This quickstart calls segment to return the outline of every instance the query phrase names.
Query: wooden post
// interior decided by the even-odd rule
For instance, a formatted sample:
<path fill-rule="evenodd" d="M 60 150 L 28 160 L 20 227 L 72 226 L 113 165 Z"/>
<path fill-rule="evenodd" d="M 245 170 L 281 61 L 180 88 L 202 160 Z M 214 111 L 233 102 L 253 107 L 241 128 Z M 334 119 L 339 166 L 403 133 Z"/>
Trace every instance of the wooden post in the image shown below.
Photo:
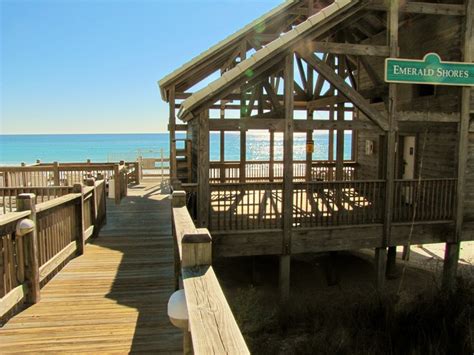
<path fill-rule="evenodd" d="M 383 237 L 382 244 L 384 250 L 376 250 L 376 264 L 378 268 L 376 281 L 377 287 L 383 287 L 386 267 L 377 262 L 383 259 L 385 262 L 386 256 L 386 247 L 390 241 L 393 209 L 394 195 L 394 185 L 395 171 L 397 128 L 396 106 L 397 98 L 397 88 L 396 84 L 389 84 L 388 111 L 388 118 L 389 130 L 387 133 L 386 171 L 386 183 L 385 206 Z M 388 42 L 390 50 L 390 57 L 398 57 L 399 48 L 398 43 L 399 2 L 399 0 L 391 0 L 387 19 L 388 27 Z M 377 254 L 380 254 L 378 259 Z"/>
<path fill-rule="evenodd" d="M 391 246 L 389 247 L 388 248 L 387 259 L 386 274 L 387 278 L 392 279 L 396 278 L 398 275 L 396 265 L 397 246 Z"/>
<path fill-rule="evenodd" d="M 344 153 L 344 135 L 345 131 L 342 129 L 338 130 L 337 129 L 336 150 L 336 181 L 343 181 L 343 175 Z M 337 117 L 337 121 L 344 121 L 344 114 L 345 116 L 344 107 L 344 103 L 338 103 L 336 106 Z M 339 77 L 343 77 L 344 66 L 342 62 L 343 57 L 338 55 L 337 69 Z M 338 96 L 341 96 L 339 89 L 338 91 Z"/>
<path fill-rule="evenodd" d="M 174 223 L 172 223 L 173 242 L 174 260 L 174 287 L 175 291 L 179 289 L 179 281 L 181 266 L 180 260 L 179 249 L 176 236 L 176 232 Z M 185 207 L 186 205 L 186 191 L 174 191 L 172 194 L 172 208 Z"/>
<path fill-rule="evenodd" d="M 451 238 L 446 245 L 443 272 L 443 288 L 448 290 L 454 288 L 458 265 L 460 245 L 464 220 L 464 199 L 466 191 L 466 171 L 468 156 L 468 151 L 470 115 L 470 103 L 471 87 L 463 87 L 461 94 L 461 112 L 460 123 L 458 126 L 458 156 L 456 202 L 456 222 L 454 238 Z M 472 62 L 474 58 L 474 36 L 473 32 L 474 12 L 474 0 L 466 0 L 466 15 L 464 21 L 464 48 L 463 53 L 465 62 Z"/>
<path fill-rule="evenodd" d="M 53 162 L 53 173 L 54 185 L 56 186 L 60 186 L 60 180 L 59 163 L 57 162 Z"/>
<path fill-rule="evenodd" d="M 204 228 L 198 228 L 195 233 L 189 234 L 184 234 L 181 241 L 182 249 L 182 258 L 181 263 L 183 268 L 190 267 L 204 266 L 212 264 L 212 239 L 208 230 Z M 183 333 L 183 354 L 192 354 L 192 341 L 191 334 L 187 329 Z"/>
<path fill-rule="evenodd" d="M 76 242 L 77 246 L 77 255 L 84 255 L 85 240 L 84 215 L 84 193 L 82 184 L 74 184 L 73 188 L 73 192 L 81 194 L 78 204 L 78 210 L 76 210 L 77 236 Z"/>
<path fill-rule="evenodd" d="M 176 135 L 176 127 L 175 104 L 175 88 L 173 85 L 169 90 L 169 121 L 170 143 L 170 173 L 170 177 L 172 182 L 177 179 L 176 151 L 176 141 L 175 143 Z"/>
<path fill-rule="evenodd" d="M 274 156 L 275 152 L 274 148 L 275 136 L 275 130 L 271 129 L 270 132 L 270 140 L 269 145 L 270 143 L 269 160 L 269 180 L 270 182 L 274 182 L 274 160 L 275 162 Z"/>
<path fill-rule="evenodd" d="M 290 53 L 285 57 L 284 78 L 284 92 L 285 114 L 283 169 L 283 236 L 282 255 L 280 261 L 280 289 L 281 301 L 284 303 L 289 300 L 290 284 L 290 267 L 291 239 L 293 216 L 293 140 L 294 124 L 293 120 L 294 98 L 294 74 L 293 69 L 294 54 Z"/>
<path fill-rule="evenodd" d="M 225 182 L 225 163 L 224 165 L 225 159 L 225 130 L 221 130 L 220 133 L 220 156 L 219 154 L 220 160 L 219 158 L 220 164 L 220 169 L 219 174 L 220 178 L 220 182 L 223 183 Z M 225 119 L 225 108 L 224 110 L 225 105 L 221 103 L 220 115 L 220 119 L 223 120 Z"/>
<path fill-rule="evenodd" d="M 306 181 L 309 181 L 308 182 L 312 180 L 312 176 L 311 171 L 312 167 L 313 153 L 308 151 L 308 147 L 306 147 L 306 167 L 305 171 Z M 309 129 L 306 133 L 306 142 L 308 145 L 308 142 L 313 140 L 313 131 Z M 313 112 L 312 110 L 307 110 L 307 120 L 312 120 Z"/>
<path fill-rule="evenodd" d="M 102 197 L 98 196 L 97 195 L 97 191 L 94 178 L 87 178 L 85 181 L 85 186 L 93 187 L 92 204 L 92 212 L 91 210 L 92 216 L 92 224 L 94 227 L 93 236 L 91 237 L 95 237 L 97 236 L 99 231 L 98 218 L 98 199 Z"/>
<path fill-rule="evenodd" d="M 198 134 L 199 138 L 198 155 L 198 227 L 207 227 L 209 220 L 210 195 L 209 186 L 209 127 L 208 112 L 206 111 L 199 115 L 199 130 Z"/>
<path fill-rule="evenodd" d="M 188 234 L 184 234 L 181 241 L 182 247 L 182 257 L 181 264 L 182 268 L 208 265 L 212 265 L 212 240 L 211 236 L 209 232 L 206 228 L 198 228 L 195 233 Z"/>
<path fill-rule="evenodd" d="M 17 211 L 31 211 L 30 218 L 34 223 L 35 227 L 33 231 L 23 236 L 25 243 L 27 264 L 25 276 L 27 281 L 28 291 L 26 298 L 26 302 L 32 304 L 38 303 L 40 300 L 40 288 L 39 265 L 38 244 L 37 235 L 36 202 L 36 198 L 35 194 L 25 193 L 17 196 Z"/>
<path fill-rule="evenodd" d="M 141 164 L 139 162 L 135 162 L 134 164 L 135 168 L 135 178 L 136 184 L 140 184 L 141 180 Z M 162 164 L 163 166 L 163 161 Z"/>
<path fill-rule="evenodd" d="M 114 194 L 115 204 L 118 205 L 120 204 L 121 198 L 121 185 L 120 168 L 119 164 L 114 164 Z"/>
<path fill-rule="evenodd" d="M 246 182 L 246 130 L 241 128 L 240 133 L 240 158 L 239 177 L 239 181 L 242 183 Z"/>
<path fill-rule="evenodd" d="M 281 255 L 279 259 L 279 282 L 280 298 L 280 302 L 284 305 L 289 302 L 290 292 L 290 281 L 291 255 Z"/>
<path fill-rule="evenodd" d="M 379 291 L 380 290 L 382 289 L 385 283 L 385 277 L 386 263 L 387 257 L 386 248 L 375 248 L 374 266 L 375 268 L 375 281 L 376 287 Z"/>

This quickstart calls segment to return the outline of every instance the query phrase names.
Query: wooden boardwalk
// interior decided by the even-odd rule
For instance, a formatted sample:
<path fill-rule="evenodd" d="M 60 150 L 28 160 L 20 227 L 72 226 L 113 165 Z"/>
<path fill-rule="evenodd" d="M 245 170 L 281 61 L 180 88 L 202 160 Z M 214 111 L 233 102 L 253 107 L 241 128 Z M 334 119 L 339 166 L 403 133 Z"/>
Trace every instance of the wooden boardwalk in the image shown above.
<path fill-rule="evenodd" d="M 107 223 L 97 239 L 87 245 L 83 256 L 74 259 L 41 290 L 41 301 L 12 318 L 0 331 L 0 353 L 35 353 L 48 352 L 71 353 L 127 353 L 131 352 L 174 353 L 182 353 L 182 333 L 170 324 L 166 312 L 167 301 L 173 290 L 173 247 L 171 233 L 170 201 L 167 195 L 161 193 L 159 181 L 145 180 L 142 184 L 129 190 L 129 196 L 118 206 L 108 204 Z"/>

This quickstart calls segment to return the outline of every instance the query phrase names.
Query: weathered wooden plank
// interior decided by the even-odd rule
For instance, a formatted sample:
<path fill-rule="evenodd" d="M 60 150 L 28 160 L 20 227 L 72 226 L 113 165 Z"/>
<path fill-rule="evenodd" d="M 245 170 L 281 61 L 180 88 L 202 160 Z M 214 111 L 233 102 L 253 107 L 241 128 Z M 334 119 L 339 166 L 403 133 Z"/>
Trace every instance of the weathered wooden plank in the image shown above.
<path fill-rule="evenodd" d="M 309 64 L 332 84 L 357 107 L 383 130 L 387 132 L 388 128 L 387 119 L 379 112 L 373 109 L 359 93 L 352 88 L 341 78 L 334 73 L 333 69 L 313 54 L 309 52 L 305 48 L 297 49 L 297 51 Z"/>
<path fill-rule="evenodd" d="M 310 46 L 314 52 L 319 52 L 337 54 L 351 55 L 364 56 L 374 56 L 389 57 L 389 47 L 387 46 L 376 45 L 360 44 L 341 43 L 329 42 L 315 42 Z"/>
<path fill-rule="evenodd" d="M 14 307 L 24 299 L 28 292 L 26 284 L 23 284 L 16 287 L 7 294 L 0 299 L 0 318 L 4 316 L 7 313 Z"/>
<path fill-rule="evenodd" d="M 52 258 L 45 264 L 39 268 L 39 274 L 40 274 L 39 278 L 41 283 L 47 276 L 52 272 L 60 265 L 76 252 L 77 248 L 76 242 L 72 242 Z"/>
<path fill-rule="evenodd" d="M 250 354 L 248 349 L 217 279 L 212 266 L 199 266 L 201 267 L 184 268 L 182 272 L 184 288 L 186 293 L 186 300 L 189 316 L 189 320 L 193 343 L 194 354 Z"/>
<path fill-rule="evenodd" d="M 49 201 L 41 203 L 37 205 L 36 206 L 36 212 L 38 213 L 42 213 L 51 209 L 55 208 L 71 201 L 73 201 L 81 197 L 81 193 L 70 193 L 72 194 L 65 195 Z"/>

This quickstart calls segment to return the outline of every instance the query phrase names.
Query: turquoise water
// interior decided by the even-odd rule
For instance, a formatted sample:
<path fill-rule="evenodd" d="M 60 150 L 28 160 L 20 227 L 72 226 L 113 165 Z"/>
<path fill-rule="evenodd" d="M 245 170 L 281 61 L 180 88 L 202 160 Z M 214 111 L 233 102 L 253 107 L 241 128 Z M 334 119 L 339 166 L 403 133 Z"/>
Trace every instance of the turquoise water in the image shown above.
<path fill-rule="evenodd" d="M 12 165 L 24 162 L 28 164 L 33 163 L 38 159 L 44 162 L 80 162 L 90 159 L 94 162 L 99 162 L 125 160 L 135 160 L 137 155 L 153 157 L 158 157 L 160 149 L 163 149 L 165 157 L 169 155 L 169 135 L 165 132 L 155 134 L 91 134 L 69 135 L 0 135 L 0 165 Z M 247 132 L 247 160 L 269 160 L 269 134 L 253 132 Z M 226 141 L 225 160 L 239 160 L 240 148 L 240 137 L 239 133 L 228 132 L 225 137 Z M 328 158 L 328 134 L 316 133 L 313 137 L 315 144 L 314 160 L 324 160 Z M 305 152 L 306 134 L 295 134 L 294 143 L 294 158 L 298 160 L 305 160 Z M 220 140 L 218 133 L 211 133 L 210 142 L 211 160 L 219 160 Z M 283 149 L 282 134 L 275 134 L 275 160 L 282 159 Z M 350 133 L 345 133 L 345 159 L 351 159 L 351 143 L 352 137 Z"/>

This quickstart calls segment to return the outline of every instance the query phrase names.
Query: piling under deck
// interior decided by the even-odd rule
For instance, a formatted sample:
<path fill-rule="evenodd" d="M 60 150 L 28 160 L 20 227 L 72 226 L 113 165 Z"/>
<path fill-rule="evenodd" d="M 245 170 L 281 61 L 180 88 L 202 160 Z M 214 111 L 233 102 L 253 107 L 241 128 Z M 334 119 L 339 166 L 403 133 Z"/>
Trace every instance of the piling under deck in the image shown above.
<path fill-rule="evenodd" d="M 159 180 L 145 180 L 142 184 L 129 190 L 129 196 L 123 200 L 120 206 L 108 204 L 107 221 L 98 238 L 86 246 L 84 255 L 72 260 L 41 290 L 41 301 L 15 316 L 0 331 L 0 353 L 27 352 L 95 353 L 110 352 L 126 353 L 131 352 L 182 353 L 182 334 L 169 323 L 166 310 L 167 301 L 173 290 L 173 247 L 171 233 L 170 201 L 166 194 L 161 193 Z"/>

